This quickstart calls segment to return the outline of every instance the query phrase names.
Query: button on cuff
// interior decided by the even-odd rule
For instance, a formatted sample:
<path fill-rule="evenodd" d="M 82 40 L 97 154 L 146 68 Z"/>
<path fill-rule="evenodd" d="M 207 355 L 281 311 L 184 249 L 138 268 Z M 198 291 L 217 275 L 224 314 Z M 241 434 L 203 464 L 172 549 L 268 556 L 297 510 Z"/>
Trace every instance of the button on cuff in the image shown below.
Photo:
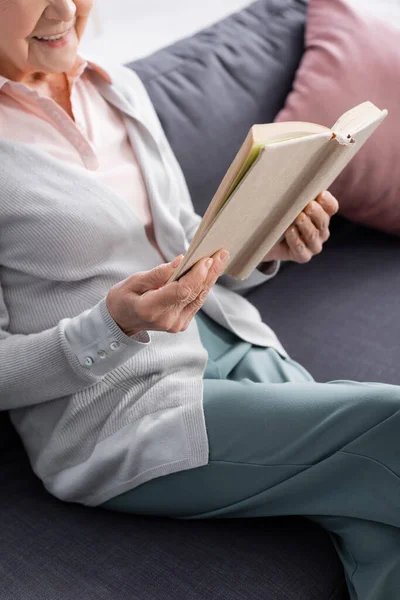
<path fill-rule="evenodd" d="M 127 336 L 118 326 L 111 316 L 107 309 L 104 298 L 95 306 L 74 317 L 63 320 L 62 329 L 67 347 L 66 352 L 72 363 L 74 368 L 82 369 L 87 377 L 102 377 L 125 362 L 144 349 L 151 341 L 148 332 L 142 332 L 133 337 Z"/>

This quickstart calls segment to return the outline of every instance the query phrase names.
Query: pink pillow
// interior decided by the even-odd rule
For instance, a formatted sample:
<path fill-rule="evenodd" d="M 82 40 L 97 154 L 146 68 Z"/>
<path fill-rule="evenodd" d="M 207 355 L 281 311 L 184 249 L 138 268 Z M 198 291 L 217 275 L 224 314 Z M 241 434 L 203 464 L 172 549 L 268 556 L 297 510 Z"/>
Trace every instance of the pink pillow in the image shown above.
<path fill-rule="evenodd" d="M 357 12 L 343 0 L 310 0 L 306 32 L 306 50 L 296 75 L 293 89 L 275 121 L 309 121 L 331 127 L 343 112 L 368 99 L 381 109 L 388 109 L 388 116 L 332 186 L 331 191 L 339 200 L 341 214 L 350 219 L 400 236 L 400 31 L 370 15 Z"/>

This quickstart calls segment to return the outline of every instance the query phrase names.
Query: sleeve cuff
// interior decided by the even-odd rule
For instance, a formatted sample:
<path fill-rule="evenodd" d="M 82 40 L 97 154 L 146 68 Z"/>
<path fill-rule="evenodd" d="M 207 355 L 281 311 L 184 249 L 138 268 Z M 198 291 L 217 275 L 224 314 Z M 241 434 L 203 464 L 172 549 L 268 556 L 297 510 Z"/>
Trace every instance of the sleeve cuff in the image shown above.
<path fill-rule="evenodd" d="M 112 317 L 108 310 L 105 297 L 96 306 L 71 319 L 66 320 L 64 328 L 64 335 L 70 351 L 68 355 L 73 355 L 76 359 L 74 367 L 82 371 L 90 377 L 90 375 L 101 377 L 121 365 L 149 344 L 151 340 L 148 331 L 143 331 L 131 337 L 127 336 L 119 327 Z"/>
<path fill-rule="evenodd" d="M 269 276 L 269 277 L 273 277 L 278 272 L 280 265 L 279 261 L 270 261 L 268 262 L 261 263 L 257 266 L 257 270 L 262 273 Z"/>
<path fill-rule="evenodd" d="M 272 261 L 267 263 L 260 263 L 257 268 L 253 270 L 249 277 L 243 280 L 238 280 L 227 274 L 223 274 L 218 280 L 218 283 L 242 295 L 251 289 L 267 281 L 276 275 L 280 268 L 280 261 Z"/>

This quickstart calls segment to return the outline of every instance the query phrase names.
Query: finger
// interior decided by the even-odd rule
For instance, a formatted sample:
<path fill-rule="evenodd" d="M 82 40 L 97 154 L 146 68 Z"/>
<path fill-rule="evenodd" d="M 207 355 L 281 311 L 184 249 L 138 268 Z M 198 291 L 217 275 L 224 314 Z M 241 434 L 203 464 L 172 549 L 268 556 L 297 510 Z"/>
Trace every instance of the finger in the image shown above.
<path fill-rule="evenodd" d="M 302 263 L 308 262 L 312 257 L 312 253 L 306 246 L 304 242 L 301 238 L 298 231 L 296 226 L 291 226 L 288 230 L 286 234 L 286 240 L 288 245 L 291 252 L 291 259 L 297 262 Z"/>
<path fill-rule="evenodd" d="M 308 204 L 304 210 L 305 214 L 310 218 L 312 222 L 319 231 L 322 232 L 329 228 L 330 218 L 328 214 L 317 201 L 313 201 Z"/>
<path fill-rule="evenodd" d="M 311 251 L 313 255 L 318 254 L 322 251 L 322 242 L 319 231 L 312 222 L 310 218 L 303 212 L 296 218 L 295 224 L 300 233 L 301 237 L 307 248 Z"/>
<path fill-rule="evenodd" d="M 180 316 L 181 326 L 184 329 L 186 329 L 196 314 L 202 307 L 206 300 L 210 289 L 203 289 L 195 300 L 189 305 L 185 307 L 182 311 Z"/>
<path fill-rule="evenodd" d="M 178 305 L 179 312 L 176 316 L 176 319 L 172 327 L 167 330 L 173 333 L 181 331 L 186 329 L 196 313 L 204 303 L 212 286 L 224 271 L 229 260 L 229 254 L 222 260 L 223 249 L 216 252 L 212 257 L 212 263 L 209 268 L 204 280 L 199 281 L 197 288 L 192 288 L 192 294 L 188 295 L 185 300 Z M 191 271 L 194 271 L 202 262 L 204 266 L 204 259 L 192 267 Z M 182 277 L 179 281 L 182 281 Z"/>
<path fill-rule="evenodd" d="M 213 285 L 214 285 L 225 269 L 229 259 L 229 255 L 225 261 L 220 260 L 221 252 L 219 251 L 213 255 L 213 263 L 208 273 L 202 289 L 194 300 L 183 309 L 182 314 L 182 321 L 186 329 L 191 320 L 205 302 L 209 292 Z"/>
<path fill-rule="evenodd" d="M 222 275 L 226 268 L 228 264 L 229 258 L 229 252 L 227 257 L 222 261 L 222 254 L 223 250 L 220 250 L 212 255 L 213 263 L 207 275 L 206 284 L 210 287 L 215 283 L 218 278 Z"/>
<path fill-rule="evenodd" d="M 330 193 L 330 192 L 326 191 L 318 196 L 317 201 L 322 207 L 325 211 L 330 217 L 337 213 L 339 208 L 339 204 L 336 198 Z"/>
<path fill-rule="evenodd" d="M 169 263 L 161 264 L 149 271 L 142 271 L 135 273 L 127 279 L 128 288 L 138 294 L 143 294 L 148 291 L 155 290 L 166 284 L 183 257 L 183 255 L 181 255 Z M 176 262 L 178 264 L 172 264 Z"/>
<path fill-rule="evenodd" d="M 184 307 L 188 305 L 196 299 L 203 287 L 208 274 L 210 266 L 206 266 L 207 257 L 197 262 L 190 270 L 177 281 L 172 282 L 149 294 L 159 294 L 157 298 L 158 305 L 165 308 L 180 307 Z"/>
<path fill-rule="evenodd" d="M 291 251 L 286 240 L 286 236 L 287 232 L 286 231 L 284 235 L 282 241 L 278 243 L 276 247 L 275 246 L 276 252 L 276 256 L 280 258 L 277 259 L 283 261 L 291 260 L 292 256 L 291 255 Z"/>

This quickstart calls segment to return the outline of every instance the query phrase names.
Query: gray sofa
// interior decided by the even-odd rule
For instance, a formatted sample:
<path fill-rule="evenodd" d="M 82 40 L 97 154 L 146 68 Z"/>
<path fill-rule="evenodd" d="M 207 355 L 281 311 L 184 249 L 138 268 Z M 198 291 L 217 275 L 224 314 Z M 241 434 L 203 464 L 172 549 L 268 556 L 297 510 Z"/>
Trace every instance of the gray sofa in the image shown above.
<path fill-rule="evenodd" d="M 308 518 L 293 517 L 246 520 L 178 521 L 127 516 L 60 502 L 49 495 L 32 472 L 21 444 L 5 413 L 0 414 L 0 600 L 206 600 L 344 600 L 348 597 L 342 568 L 328 534 Z M 194 36 L 131 65 L 144 81 L 187 179 L 197 211 L 202 215 L 224 172 L 252 123 L 271 121 L 282 106 L 302 56 L 306 2 L 302 0 L 260 0 L 248 8 Z M 292 356 L 306 367 L 318 381 L 346 379 L 399 383 L 397 322 L 400 279 L 398 264 L 400 240 L 333 218 L 332 235 L 323 253 L 305 265 L 287 264 L 276 278 L 247 295 L 274 329 Z"/>

